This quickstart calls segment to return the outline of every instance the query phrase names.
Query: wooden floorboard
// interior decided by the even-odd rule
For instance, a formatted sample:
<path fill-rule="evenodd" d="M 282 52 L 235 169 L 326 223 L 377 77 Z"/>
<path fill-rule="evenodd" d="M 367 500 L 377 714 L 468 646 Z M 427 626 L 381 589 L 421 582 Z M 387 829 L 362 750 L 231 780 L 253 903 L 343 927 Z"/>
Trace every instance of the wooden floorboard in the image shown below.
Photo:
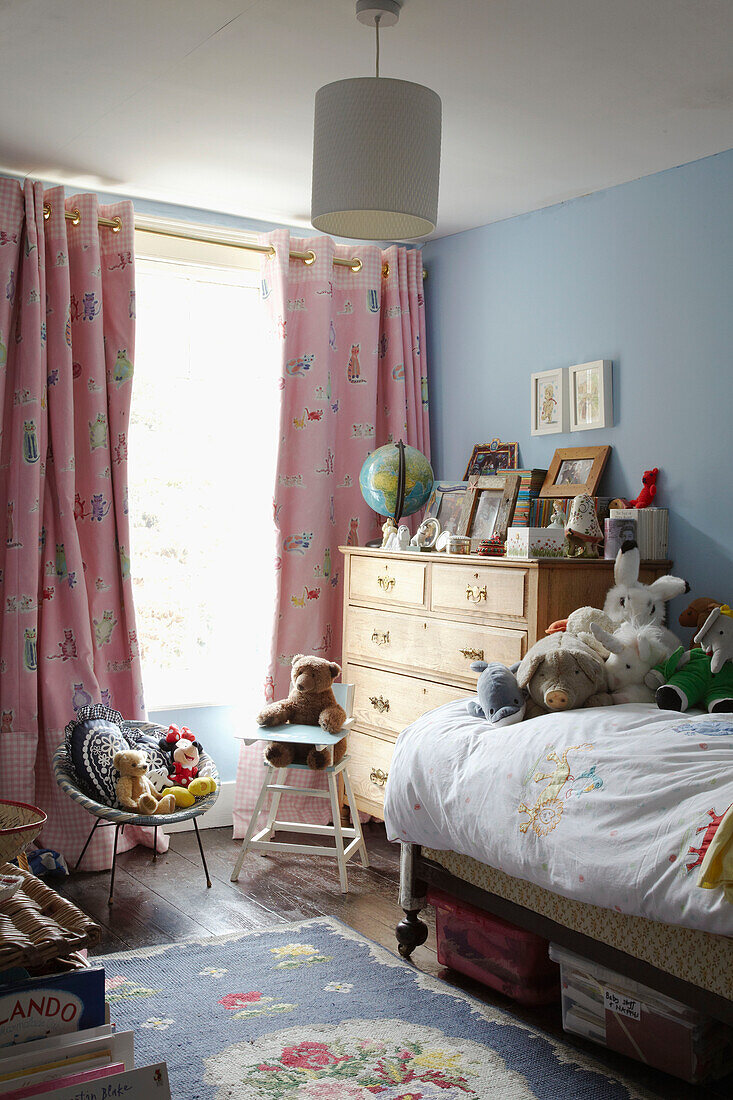
<path fill-rule="evenodd" d="M 365 832 L 371 867 L 363 869 L 357 858 L 348 864 L 349 893 L 341 894 L 336 861 L 320 856 L 251 853 L 246 856 L 238 884 L 230 883 L 230 875 L 240 847 L 227 827 L 201 831 L 213 887 L 207 890 L 195 834 L 187 831 L 170 836 L 170 851 L 154 860 L 152 851 L 141 846 L 119 856 L 113 906 L 108 905 L 109 873 L 73 874 L 62 888 L 62 892 L 102 926 L 102 939 L 94 953 L 106 954 L 119 950 L 261 928 L 325 915 L 334 917 L 388 949 L 396 951 L 394 927 L 403 914 L 398 905 L 399 847 L 388 842 L 381 823 L 368 823 Z M 538 1008 L 521 1007 L 506 997 L 441 966 L 436 955 L 434 914 L 431 908 L 421 914 L 431 930 L 426 944 L 413 953 L 414 966 L 584 1051 L 607 1066 L 667 1100 L 715 1100 L 732 1095 L 729 1086 L 693 1087 L 563 1033 L 559 1004 Z M 319 843 L 316 838 L 298 836 L 297 843 Z"/>

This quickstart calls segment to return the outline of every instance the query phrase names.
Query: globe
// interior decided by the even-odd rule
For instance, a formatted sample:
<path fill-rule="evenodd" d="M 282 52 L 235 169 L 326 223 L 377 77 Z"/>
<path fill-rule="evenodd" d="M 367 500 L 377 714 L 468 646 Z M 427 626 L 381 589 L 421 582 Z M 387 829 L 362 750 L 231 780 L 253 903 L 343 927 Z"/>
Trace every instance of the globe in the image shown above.
<path fill-rule="evenodd" d="M 411 515 L 422 507 L 427 501 L 434 483 L 433 471 L 427 458 L 416 449 L 401 442 L 391 443 L 377 449 L 368 456 L 362 467 L 359 478 L 360 489 L 367 504 L 378 514 L 399 520 L 403 516 Z M 404 455 L 404 493 L 400 495 L 400 461 L 401 451 Z"/>

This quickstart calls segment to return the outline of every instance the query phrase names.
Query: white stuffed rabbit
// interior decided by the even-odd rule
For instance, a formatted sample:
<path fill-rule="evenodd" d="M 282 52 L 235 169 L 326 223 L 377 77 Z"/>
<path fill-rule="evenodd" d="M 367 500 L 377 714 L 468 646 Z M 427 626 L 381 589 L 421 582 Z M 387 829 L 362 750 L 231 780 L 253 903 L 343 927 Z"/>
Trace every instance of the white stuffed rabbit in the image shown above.
<path fill-rule="evenodd" d="M 615 585 L 609 590 L 602 610 L 616 623 L 631 622 L 638 626 L 656 624 L 670 652 L 682 644 L 678 638 L 664 626 L 667 601 L 690 590 L 686 580 L 670 575 L 660 577 L 648 586 L 639 582 L 640 552 L 636 542 L 626 541 L 617 554 L 614 569 Z"/>
<path fill-rule="evenodd" d="M 653 667 L 668 656 L 671 652 L 657 624 L 649 624 L 639 627 L 627 622 L 621 624 L 612 635 L 594 622 L 590 625 L 592 632 L 609 652 L 605 664 L 605 668 L 609 692 L 607 696 L 597 694 L 591 701 L 592 705 L 605 705 L 638 702 L 654 702 L 655 694 L 645 683 L 645 677 Z"/>

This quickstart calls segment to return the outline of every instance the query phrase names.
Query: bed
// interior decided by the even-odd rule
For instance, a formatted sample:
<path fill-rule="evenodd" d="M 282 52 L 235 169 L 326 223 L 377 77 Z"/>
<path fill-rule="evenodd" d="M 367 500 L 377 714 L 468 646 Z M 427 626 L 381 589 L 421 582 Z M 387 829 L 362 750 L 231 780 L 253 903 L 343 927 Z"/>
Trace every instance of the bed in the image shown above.
<path fill-rule="evenodd" d="M 427 937 L 427 927 L 419 918 L 427 886 L 434 886 L 518 924 L 733 1025 L 733 905 L 722 888 L 702 889 L 697 885 L 701 860 L 725 813 L 733 803 L 733 715 L 674 714 L 643 703 L 552 714 L 494 731 L 467 713 L 465 699 L 433 710 L 406 728 L 397 740 L 385 796 L 385 820 L 388 838 L 402 843 L 401 902 L 406 914 L 397 931 L 401 954 L 407 955 Z"/>

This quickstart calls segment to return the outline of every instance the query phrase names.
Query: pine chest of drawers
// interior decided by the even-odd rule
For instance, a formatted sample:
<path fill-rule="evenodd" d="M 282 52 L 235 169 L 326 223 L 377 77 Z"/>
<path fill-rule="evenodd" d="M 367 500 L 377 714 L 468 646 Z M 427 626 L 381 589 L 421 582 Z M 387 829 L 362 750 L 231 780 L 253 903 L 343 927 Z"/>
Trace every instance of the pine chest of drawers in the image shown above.
<path fill-rule="evenodd" d="M 359 809 L 381 819 L 383 815 L 383 795 L 395 740 L 403 728 L 426 711 L 474 692 L 477 676 L 469 667 L 474 660 L 499 661 L 509 666 L 521 659 L 550 623 L 582 605 L 602 606 L 613 577 L 613 562 L 546 559 L 530 561 L 438 554 L 403 554 L 363 548 L 340 547 L 344 557 L 343 681 L 355 684 L 354 724 L 349 735 L 350 775 Z M 640 578 L 645 584 L 669 571 L 669 562 L 643 563 Z"/>

